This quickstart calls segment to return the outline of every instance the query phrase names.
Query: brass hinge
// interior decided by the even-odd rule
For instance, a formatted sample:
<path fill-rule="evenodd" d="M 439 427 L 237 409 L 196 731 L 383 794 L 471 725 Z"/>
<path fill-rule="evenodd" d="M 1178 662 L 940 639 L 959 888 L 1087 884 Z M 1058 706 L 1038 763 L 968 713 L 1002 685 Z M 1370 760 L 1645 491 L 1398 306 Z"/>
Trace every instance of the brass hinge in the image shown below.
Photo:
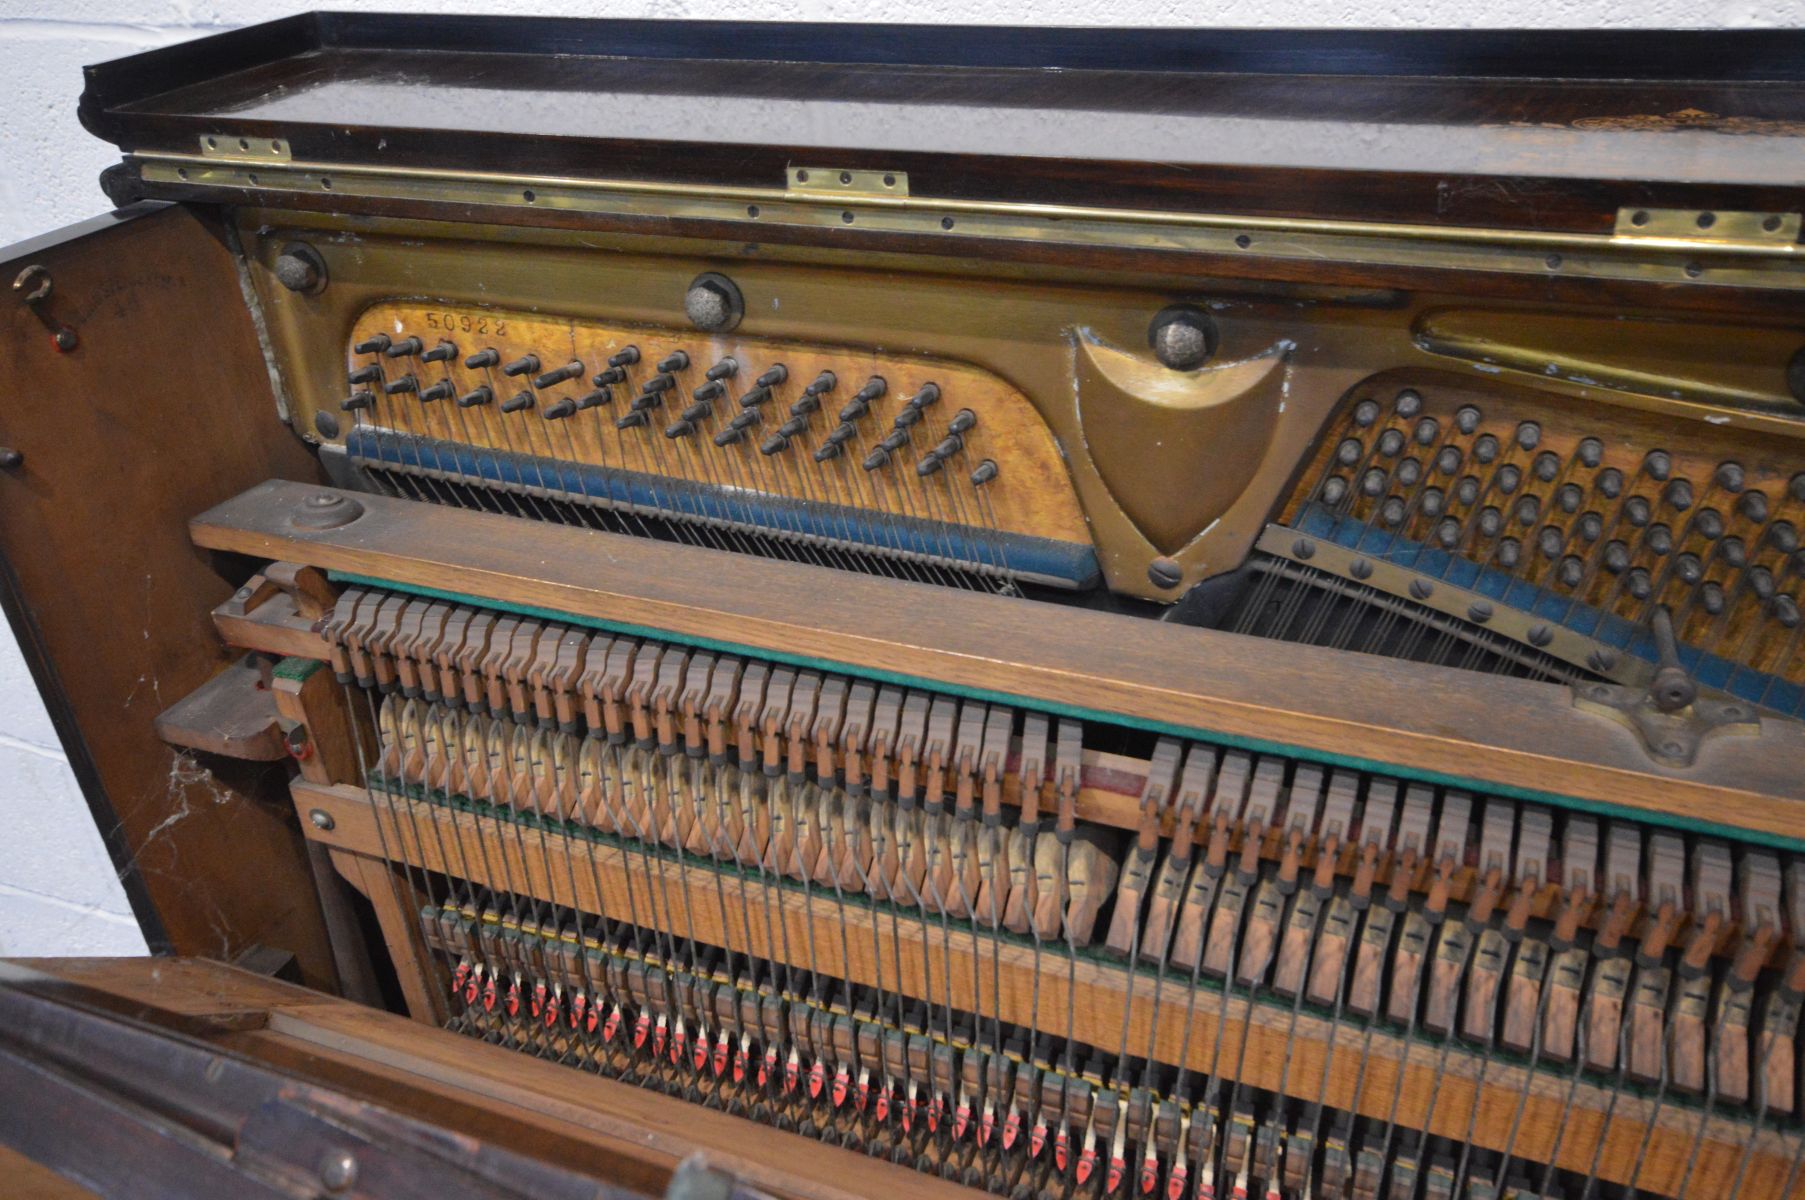
<path fill-rule="evenodd" d="M 198 140 L 202 157 L 242 162 L 278 163 L 292 161 L 292 153 L 288 141 L 284 138 L 250 137 L 223 134 L 202 134 Z"/>
<path fill-rule="evenodd" d="M 812 197 L 835 196 L 850 199 L 865 199 L 883 197 L 907 197 L 909 193 L 908 175 L 900 171 L 863 170 L 806 166 L 789 168 L 786 173 L 786 190 L 789 194 Z"/>
<path fill-rule="evenodd" d="M 1624 207 L 1618 211 L 1614 232 L 1615 239 L 1678 247 L 1682 246 L 1704 250 L 1734 246 L 1785 247 L 1798 242 L 1803 222 L 1800 213 L 1752 212 Z"/>

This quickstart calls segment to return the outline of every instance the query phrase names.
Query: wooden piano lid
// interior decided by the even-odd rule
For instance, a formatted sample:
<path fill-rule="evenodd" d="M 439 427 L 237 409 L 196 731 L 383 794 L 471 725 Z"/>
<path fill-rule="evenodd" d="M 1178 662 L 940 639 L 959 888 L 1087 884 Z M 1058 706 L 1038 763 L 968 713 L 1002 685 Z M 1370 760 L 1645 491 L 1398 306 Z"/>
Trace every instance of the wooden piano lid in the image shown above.
<path fill-rule="evenodd" d="M 128 151 L 195 152 L 202 137 L 284 139 L 295 161 L 769 188 L 802 163 L 907 173 L 912 195 L 938 198 L 1597 231 L 1622 204 L 1790 211 L 1787 191 L 1805 182 L 1805 31 L 1402 31 L 1097 29 L 596 20 L 322 13 L 282 20 L 88 68 L 81 115 L 89 128 Z M 1510 192 L 1470 181 L 1534 181 L 1535 205 Z M 1687 188 L 1715 184 L 1708 202 Z M 196 191 L 158 184 L 156 195 Z"/>

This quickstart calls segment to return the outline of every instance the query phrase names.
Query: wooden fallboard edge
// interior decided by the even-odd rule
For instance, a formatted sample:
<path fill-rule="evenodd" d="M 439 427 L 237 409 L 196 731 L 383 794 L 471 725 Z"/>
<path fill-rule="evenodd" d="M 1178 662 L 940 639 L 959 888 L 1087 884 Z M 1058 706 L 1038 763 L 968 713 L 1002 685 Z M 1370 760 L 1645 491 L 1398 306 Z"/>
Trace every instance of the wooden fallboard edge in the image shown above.
<path fill-rule="evenodd" d="M 672 1167 L 692 1153 L 703 1152 L 710 1166 L 730 1173 L 740 1183 L 784 1200 L 863 1200 L 886 1193 L 918 1200 L 971 1200 L 972 1191 L 913 1170 L 609 1078 L 452 1033 L 431 1029 L 397 1016 L 346 1004 L 322 1004 L 271 1011 L 269 1034 L 301 1044 L 309 1052 L 351 1062 L 363 1071 L 384 1074 L 417 1087 L 443 1091 L 521 1120 L 602 1144 L 610 1150 Z"/>
<path fill-rule="evenodd" d="M 675 1163 L 701 1148 L 711 1165 L 784 1200 L 863 1200 L 871 1194 L 890 1194 L 914 1200 L 959 1200 L 971 1191 L 910 1170 L 604 1077 L 566 1067 L 220 963 L 199 958 L 61 959 L 0 960 L 6 982 L 67 989 L 75 1002 L 110 999 L 105 1007 L 221 1041 L 222 1048 L 300 1077 L 367 1097 L 372 1103 L 401 1106 L 406 1096 L 370 1086 L 378 1079 L 501 1118 L 511 1127 L 536 1126 L 533 1145 L 574 1170 L 631 1171 L 648 1186 L 660 1187 Z"/>
<path fill-rule="evenodd" d="M 890 680 L 1496 794 L 1594 810 L 1805 850 L 1796 802 L 1805 798 L 1805 724 L 1764 719 L 1760 737 L 1707 739 L 1693 768 L 1678 770 L 1655 764 L 1629 729 L 1573 709 L 1565 687 L 887 579 L 273 479 L 191 520 L 191 537 L 200 547 L 293 562 L 430 594 Z M 302 529 L 292 523 L 307 498 L 324 493 L 361 504 L 362 516 L 331 530 Z"/>

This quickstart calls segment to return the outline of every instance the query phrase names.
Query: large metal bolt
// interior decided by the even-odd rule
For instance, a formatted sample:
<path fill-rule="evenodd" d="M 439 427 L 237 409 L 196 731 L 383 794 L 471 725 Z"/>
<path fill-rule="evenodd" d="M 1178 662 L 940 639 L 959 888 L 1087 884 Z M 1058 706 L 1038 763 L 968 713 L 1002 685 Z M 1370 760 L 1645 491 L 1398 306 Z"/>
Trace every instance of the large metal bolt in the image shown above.
<path fill-rule="evenodd" d="M 326 263 L 314 248 L 304 243 L 295 242 L 284 247 L 274 266 L 274 272 L 279 282 L 290 291 L 306 294 L 319 294 L 327 284 Z"/>
<path fill-rule="evenodd" d="M 1149 580 L 1154 586 L 1163 590 L 1169 590 L 1178 586 L 1183 578 L 1182 568 L 1173 558 L 1163 556 L 1154 559 L 1149 565 L 1148 572 Z"/>
<path fill-rule="evenodd" d="M 708 271 L 694 279 L 685 294 L 684 307 L 687 318 L 700 331 L 711 333 L 726 333 L 737 327 L 744 314 L 743 298 L 736 284 L 724 275 Z"/>
<path fill-rule="evenodd" d="M 1149 343 L 1157 360 L 1169 368 L 1176 370 L 1192 370 L 1202 366 L 1214 355 L 1219 340 L 1214 320 L 1200 309 L 1186 305 L 1174 305 L 1163 310 L 1155 316 L 1149 328 Z"/>

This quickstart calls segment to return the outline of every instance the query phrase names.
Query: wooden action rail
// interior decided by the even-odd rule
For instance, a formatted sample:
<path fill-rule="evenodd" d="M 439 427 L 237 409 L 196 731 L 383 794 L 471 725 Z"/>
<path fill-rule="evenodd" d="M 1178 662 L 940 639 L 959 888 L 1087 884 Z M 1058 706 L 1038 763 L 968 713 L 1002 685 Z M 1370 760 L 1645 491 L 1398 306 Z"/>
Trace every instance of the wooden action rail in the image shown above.
<path fill-rule="evenodd" d="M 1156 1060 L 1209 1073 L 1219 1022 L 1246 1085 L 1311 1101 L 1385 1121 L 1396 1098 L 1400 1126 L 1504 1150 L 1525 1082 L 1522 1067 L 1494 1059 L 1480 1078 L 1479 1056 L 1459 1045 L 1443 1058 L 1439 1039 L 1406 1040 L 1382 1029 L 1374 1031 L 1363 1075 L 1361 1040 L 1329 1041 L 1330 1022 L 1306 1012 L 1293 1023 L 1290 1006 L 1248 1002 L 1246 992 L 1200 989 L 1192 1005 L 1175 973 L 1167 978 L 1155 1028 L 1154 973 L 1144 969 L 1131 989 L 1126 969 L 1086 957 L 1076 966 L 1075 990 L 1067 990 L 1064 950 L 1024 945 L 905 916 L 893 923 L 870 908 L 746 877 L 733 883 L 732 896 L 778 917 L 777 936 L 753 921 L 751 937 L 722 910 L 709 863 L 681 869 L 672 861 L 548 831 L 507 832 L 501 822 L 377 790 L 297 781 L 292 794 L 308 835 L 341 856 L 463 878 L 478 886 L 591 913 L 619 916 L 628 912 L 635 873 L 649 872 L 685 917 L 675 933 L 866 986 L 930 996 L 922 963 L 932 961 L 936 998 L 950 990 L 951 1007 L 1024 1026 L 1034 1023 L 1036 976 L 1040 1020 L 1070 1011 L 1075 1041 L 1105 1047 L 1119 1040 L 1126 1007 L 1131 1047 L 1151 1047 Z M 1531 1080 L 1514 1146 L 1515 1156 L 1586 1174 L 1602 1131 L 1607 1134 L 1598 1162 L 1598 1177 L 1671 1195 L 1685 1177 L 1696 1140 L 1698 1178 L 1733 1178 L 1741 1164 L 1750 1126 L 1713 1115 L 1701 1140 L 1697 1112 L 1581 1082 L 1568 1105 L 1567 1070 Z M 1744 1187 L 1752 1199 L 1778 1196 L 1794 1151 L 1781 1132 L 1757 1129 Z M 419 945 L 416 912 L 394 912 L 391 923 L 408 939 L 393 946 Z M 413 985 L 431 1015 L 444 980 L 427 977 Z M 881 939 L 898 941 L 899 956 L 873 952 L 873 922 Z M 401 970 L 438 974 L 417 958 Z M 994 957 L 999 983 L 994 993 L 989 971 Z M 811 944 L 815 958 L 797 958 Z"/>
<path fill-rule="evenodd" d="M 1653 762 L 1629 729 L 1575 709 L 1565 686 L 1489 676 L 989 595 L 967 594 L 581 529 L 273 480 L 199 515 L 190 524 L 197 545 L 564 619 L 1020 704 L 1513 796 L 1589 808 L 1804 849 L 1793 803 L 1805 799 L 1805 724 L 1763 720 L 1758 738 L 1706 738 L 1694 767 L 1676 770 Z"/>

